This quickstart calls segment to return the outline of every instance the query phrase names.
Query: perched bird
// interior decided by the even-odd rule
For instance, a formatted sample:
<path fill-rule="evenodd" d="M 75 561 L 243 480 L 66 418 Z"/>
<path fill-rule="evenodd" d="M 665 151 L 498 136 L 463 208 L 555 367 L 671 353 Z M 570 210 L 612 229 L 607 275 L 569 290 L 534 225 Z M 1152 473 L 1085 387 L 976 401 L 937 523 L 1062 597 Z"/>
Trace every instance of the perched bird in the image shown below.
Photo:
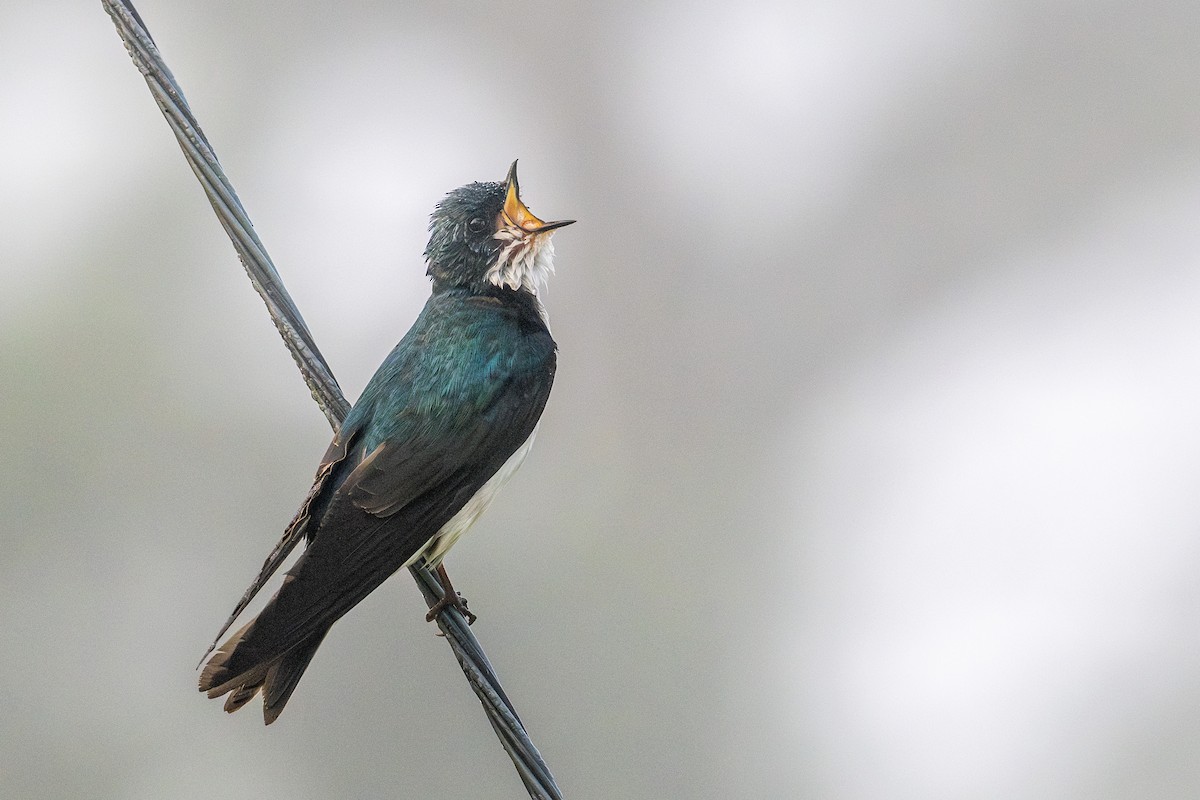
<path fill-rule="evenodd" d="M 543 222 L 520 200 L 515 161 L 503 183 L 476 182 L 452 191 L 433 211 L 425 256 L 433 292 L 416 322 L 375 373 L 327 450 L 306 499 L 260 573 L 216 638 L 220 638 L 302 538 L 307 546 L 262 612 L 218 647 L 203 667 L 198 687 L 211 698 L 227 695 L 224 710 L 234 712 L 262 691 L 266 724 L 276 720 L 331 625 L 397 570 L 420 561 L 438 573 L 445 595 L 426 617 L 432 620 L 445 604 L 455 604 L 473 619 L 450 583 L 441 561 L 452 545 L 473 524 L 528 454 L 555 375 L 556 350 L 537 291 L 553 270 L 552 232 L 574 220 Z"/>

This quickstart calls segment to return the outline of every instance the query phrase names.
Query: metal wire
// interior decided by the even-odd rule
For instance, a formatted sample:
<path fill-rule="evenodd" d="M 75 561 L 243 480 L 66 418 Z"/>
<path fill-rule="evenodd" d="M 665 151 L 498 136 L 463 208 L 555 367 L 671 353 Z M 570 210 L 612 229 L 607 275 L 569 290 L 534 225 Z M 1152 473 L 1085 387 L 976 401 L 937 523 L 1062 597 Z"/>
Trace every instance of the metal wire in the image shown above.
<path fill-rule="evenodd" d="M 101 0 L 126 47 L 178 141 L 189 165 L 204 189 L 222 226 L 227 232 L 255 290 L 259 293 L 313 396 L 336 433 L 350 407 L 261 241 L 176 81 L 133 5 L 125 0 Z M 438 624 L 531 798 L 538 800 L 561 800 L 562 796 L 546 764 L 529 738 L 482 648 L 458 609 L 450 605 L 437 616 Z M 411 571 L 430 608 L 441 598 L 441 584 L 427 569 L 414 567 Z"/>

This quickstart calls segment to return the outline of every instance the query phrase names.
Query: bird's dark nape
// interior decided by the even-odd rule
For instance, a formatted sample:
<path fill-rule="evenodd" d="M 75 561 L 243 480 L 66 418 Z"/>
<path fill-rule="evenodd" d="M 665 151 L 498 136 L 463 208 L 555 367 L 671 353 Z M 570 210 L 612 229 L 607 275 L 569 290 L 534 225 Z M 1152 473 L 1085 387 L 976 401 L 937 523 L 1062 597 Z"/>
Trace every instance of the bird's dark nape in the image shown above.
<path fill-rule="evenodd" d="M 439 283 L 457 286 L 481 286 L 485 266 L 494 262 L 501 250 L 501 242 L 495 238 L 496 221 L 503 208 L 506 187 L 501 183 L 473 183 L 450 192 L 438 205 L 430 219 L 430 236 L 425 252 L 427 274 Z"/>

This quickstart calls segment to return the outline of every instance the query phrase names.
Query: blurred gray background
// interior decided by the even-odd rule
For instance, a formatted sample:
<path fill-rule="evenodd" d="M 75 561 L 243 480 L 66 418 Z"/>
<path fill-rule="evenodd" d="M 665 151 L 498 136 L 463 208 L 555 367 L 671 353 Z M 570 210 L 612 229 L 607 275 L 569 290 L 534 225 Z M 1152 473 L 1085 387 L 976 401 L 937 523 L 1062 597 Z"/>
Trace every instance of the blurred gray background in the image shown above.
<path fill-rule="evenodd" d="M 473 180 L 498 180 L 519 156 L 524 196 L 537 214 L 581 220 L 556 238 L 559 270 L 546 296 L 560 350 L 559 376 L 532 457 L 447 564 L 481 618 L 475 627 L 568 798 L 1196 798 L 1200 789 L 1200 99 L 1200 6 L 1193 2 L 954 2 L 322 3 L 142 2 L 140 7 L 348 395 L 353 399 L 428 295 L 421 257 L 428 213 L 447 190 Z M 390 581 L 334 628 L 279 723 L 264 729 L 257 707 L 229 717 L 195 691 L 195 663 L 304 496 L 329 433 L 99 2 L 6 3 L 0 35 L 0 594 L 0 796 L 7 798 L 519 798 L 525 794 L 407 575 Z"/>

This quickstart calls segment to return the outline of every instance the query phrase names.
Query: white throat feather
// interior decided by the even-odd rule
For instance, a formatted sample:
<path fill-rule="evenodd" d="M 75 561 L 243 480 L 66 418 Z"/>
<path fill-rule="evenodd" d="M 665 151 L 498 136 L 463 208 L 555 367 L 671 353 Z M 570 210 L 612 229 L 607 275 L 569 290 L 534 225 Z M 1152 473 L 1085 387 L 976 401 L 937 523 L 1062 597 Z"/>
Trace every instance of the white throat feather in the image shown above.
<path fill-rule="evenodd" d="M 523 288 L 536 296 L 554 270 L 553 260 L 554 250 L 550 233 L 536 235 L 504 225 L 495 235 L 503 244 L 495 263 L 487 270 L 486 279 L 495 286 L 516 290 Z"/>

